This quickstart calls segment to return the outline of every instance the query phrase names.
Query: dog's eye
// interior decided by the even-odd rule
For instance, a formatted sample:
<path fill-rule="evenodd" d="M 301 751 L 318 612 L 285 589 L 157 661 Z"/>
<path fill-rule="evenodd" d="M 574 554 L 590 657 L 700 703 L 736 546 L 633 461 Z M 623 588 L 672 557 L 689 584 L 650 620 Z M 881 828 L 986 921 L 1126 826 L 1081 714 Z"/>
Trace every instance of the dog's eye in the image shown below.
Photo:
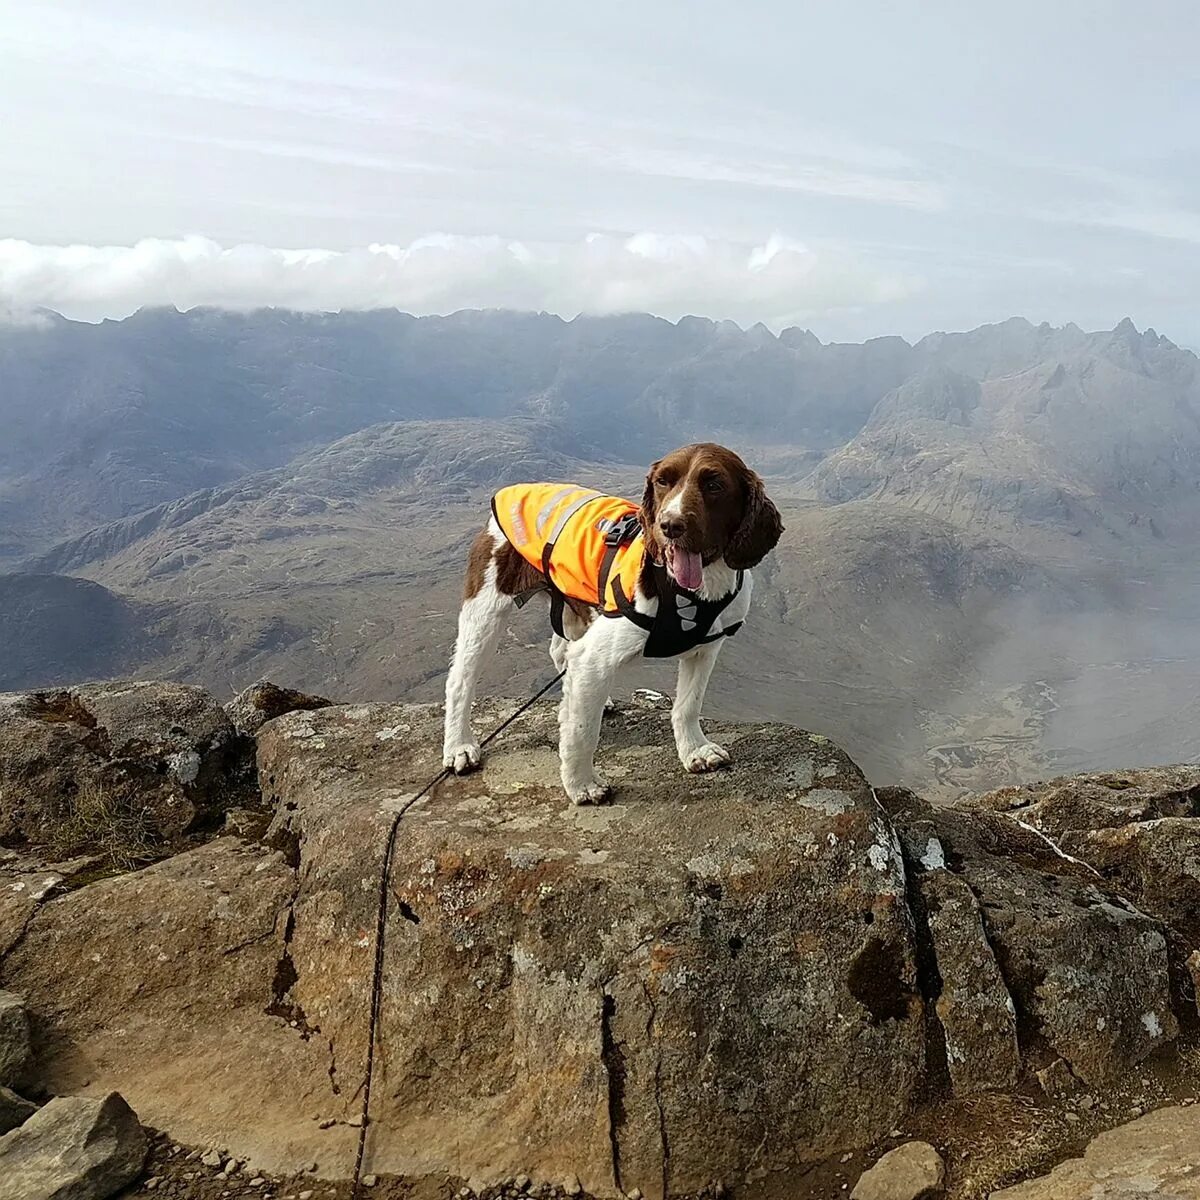
<path fill-rule="evenodd" d="M 655 486 L 659 488 L 669 488 L 673 485 L 674 481 L 667 477 L 660 476 L 655 481 Z"/>
<path fill-rule="evenodd" d="M 703 485 L 703 489 L 710 494 L 717 494 L 724 490 L 724 484 L 721 479 L 714 477 L 704 481 Z"/>

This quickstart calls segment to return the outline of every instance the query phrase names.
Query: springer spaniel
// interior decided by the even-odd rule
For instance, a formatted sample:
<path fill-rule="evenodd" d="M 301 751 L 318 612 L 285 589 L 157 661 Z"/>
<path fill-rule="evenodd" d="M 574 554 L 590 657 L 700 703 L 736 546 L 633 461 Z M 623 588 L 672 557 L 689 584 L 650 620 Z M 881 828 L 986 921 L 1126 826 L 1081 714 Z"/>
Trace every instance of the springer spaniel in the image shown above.
<path fill-rule="evenodd" d="M 729 764 L 729 752 L 706 738 L 699 719 L 706 688 L 725 636 L 735 633 L 747 614 L 751 597 L 750 570 L 775 547 L 783 530 L 778 511 L 766 495 L 762 480 L 731 450 L 709 442 L 680 448 L 651 466 L 640 507 L 581 488 L 527 485 L 537 491 L 532 502 L 517 488 L 503 490 L 493 502 L 493 518 L 471 546 L 456 642 L 446 687 L 444 765 L 460 775 L 480 765 L 482 752 L 471 727 L 471 705 L 484 658 L 494 647 L 508 613 L 535 592 L 548 592 L 558 604 L 550 651 L 556 669 L 566 671 L 559 717 L 561 780 L 569 799 L 576 804 L 600 803 L 609 789 L 593 766 L 602 718 L 616 669 L 641 654 L 679 657 L 677 693 L 671 713 L 678 756 L 687 772 L 709 772 Z M 576 514 L 583 523 L 581 556 L 606 559 L 591 565 L 600 582 L 569 588 L 550 557 L 558 534 Z M 615 583 L 606 583 L 618 541 L 625 565 Z M 534 521 L 541 536 L 552 525 L 545 557 L 527 529 Z M 624 520 L 594 519 L 597 512 L 622 513 Z M 529 504 L 543 504 L 535 518 Z M 616 608 L 608 605 L 610 585 Z M 621 590 L 627 580 L 633 595 Z"/>

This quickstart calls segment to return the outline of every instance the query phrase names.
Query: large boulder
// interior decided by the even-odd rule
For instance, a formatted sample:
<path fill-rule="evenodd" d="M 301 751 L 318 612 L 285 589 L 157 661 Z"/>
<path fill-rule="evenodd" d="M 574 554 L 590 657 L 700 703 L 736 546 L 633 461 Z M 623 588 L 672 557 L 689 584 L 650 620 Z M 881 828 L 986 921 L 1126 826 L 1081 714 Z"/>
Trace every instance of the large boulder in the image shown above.
<path fill-rule="evenodd" d="M 148 1141 L 135 1113 L 118 1093 L 111 1093 L 101 1098 L 65 1097 L 52 1100 L 15 1129 L 0 1138 L 0 1200 L 106 1200 L 131 1182 L 140 1172 L 148 1150 Z"/>
<path fill-rule="evenodd" d="M 251 752 L 251 744 L 238 735 L 218 703 L 203 689 L 172 683 L 96 683 L 55 691 L 0 694 L 0 846 L 53 841 L 67 849 L 92 844 L 123 829 L 127 840 L 169 841 L 216 817 L 231 802 L 237 768 Z"/>
<path fill-rule="evenodd" d="M 1016 788 L 1007 788 L 972 798 L 967 807 L 972 811 L 1001 812 L 1048 837 L 1059 850 L 1086 863 L 1102 876 L 1106 885 L 1140 908 L 1170 925 L 1189 949 L 1200 947 L 1200 765 L 1186 765 L 1074 776 Z"/>
<path fill-rule="evenodd" d="M 1172 999 L 1169 927 L 1110 893 L 1093 867 L 1063 855 L 1038 831 L 1003 813 L 935 808 L 902 789 L 881 789 L 882 802 L 898 823 L 907 863 L 922 894 L 945 887 L 927 875 L 951 874 L 977 902 L 982 928 L 1010 997 L 1024 1045 L 1036 1062 L 1062 1056 L 1077 1077 L 1096 1085 L 1110 1083 L 1179 1033 Z M 972 1008 L 998 1019 L 1003 1002 L 994 973 L 985 968 L 963 975 L 960 946 L 950 943 L 935 919 L 930 933 L 941 977 L 954 976 L 958 981 L 947 1004 L 944 981 L 939 1015 Z M 977 1043 L 974 1063 L 958 1063 L 959 1071 L 984 1072 L 986 1047 L 997 1044 L 994 1036 Z M 946 1029 L 947 1044 L 966 1047 Z M 1002 1020 L 992 1031 L 1007 1042 Z M 978 994 L 964 1002 L 962 988 Z M 959 958 L 957 969 L 945 960 Z"/>
<path fill-rule="evenodd" d="M 39 1081 L 54 1092 L 120 1090 L 147 1122 L 192 1142 L 232 1141 L 280 1167 L 312 1159 L 313 1115 L 332 1098 L 328 1044 L 312 1031 L 290 1025 L 277 1006 L 289 981 L 285 938 L 296 876 L 279 853 L 232 838 L 220 838 L 133 873 L 102 879 L 40 905 L 19 943 L 0 959 L 0 981 L 22 992 L 32 1019 Z"/>
<path fill-rule="evenodd" d="M 669 715 L 656 707 L 629 710 L 609 724 L 600 755 L 618 794 L 610 807 L 573 808 L 559 788 L 555 709 L 544 704 L 507 732 L 480 774 L 447 782 L 403 816 L 391 886 L 371 1169 L 457 1172 L 492 1179 L 522 1171 L 552 1179 L 574 1173 L 591 1193 L 687 1194 L 719 1180 L 733 1183 L 875 1140 L 905 1112 L 923 1073 L 923 1023 L 899 845 L 861 772 L 829 742 L 783 726 L 710 727 L 734 754 L 733 769 L 701 778 L 681 772 L 671 745 Z M 366 705 L 288 714 L 262 729 L 259 741 L 260 779 L 278 814 L 270 836 L 293 852 L 301 880 L 292 912 L 293 1011 L 328 1040 L 352 1095 L 363 1063 L 379 861 L 393 812 L 439 769 L 440 711 L 433 707 Z M 505 707 L 491 705 L 476 717 L 484 729 L 498 723 Z"/>

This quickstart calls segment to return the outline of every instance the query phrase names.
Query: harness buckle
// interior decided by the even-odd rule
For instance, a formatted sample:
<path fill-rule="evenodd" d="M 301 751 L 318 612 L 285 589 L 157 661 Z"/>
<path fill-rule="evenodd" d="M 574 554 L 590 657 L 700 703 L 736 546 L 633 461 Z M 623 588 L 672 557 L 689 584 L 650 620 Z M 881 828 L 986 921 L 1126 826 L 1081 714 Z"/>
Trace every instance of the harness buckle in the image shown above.
<path fill-rule="evenodd" d="M 641 521 L 638 513 L 632 512 L 624 515 L 618 520 L 606 531 L 604 539 L 606 546 L 615 548 L 634 542 L 641 529 Z"/>

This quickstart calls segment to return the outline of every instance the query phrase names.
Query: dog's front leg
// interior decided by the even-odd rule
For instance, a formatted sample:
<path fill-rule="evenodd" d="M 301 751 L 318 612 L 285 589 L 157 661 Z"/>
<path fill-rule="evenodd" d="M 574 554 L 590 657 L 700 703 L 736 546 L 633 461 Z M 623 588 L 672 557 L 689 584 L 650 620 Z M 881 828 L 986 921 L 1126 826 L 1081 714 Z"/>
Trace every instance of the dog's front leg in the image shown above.
<path fill-rule="evenodd" d="M 576 804 L 601 803 L 608 794 L 608 785 L 596 772 L 594 763 L 605 703 L 619 667 L 640 652 L 646 635 L 628 622 L 602 619 L 594 623 L 583 637 L 569 645 L 559 714 L 561 780 L 569 799 Z"/>
<path fill-rule="evenodd" d="M 672 724 L 678 755 L 686 771 L 696 773 L 708 772 L 729 764 L 731 756 L 723 747 L 707 739 L 699 720 L 707 687 L 724 638 L 714 642 L 703 644 L 679 659 L 677 694 L 672 709 Z"/>

